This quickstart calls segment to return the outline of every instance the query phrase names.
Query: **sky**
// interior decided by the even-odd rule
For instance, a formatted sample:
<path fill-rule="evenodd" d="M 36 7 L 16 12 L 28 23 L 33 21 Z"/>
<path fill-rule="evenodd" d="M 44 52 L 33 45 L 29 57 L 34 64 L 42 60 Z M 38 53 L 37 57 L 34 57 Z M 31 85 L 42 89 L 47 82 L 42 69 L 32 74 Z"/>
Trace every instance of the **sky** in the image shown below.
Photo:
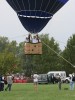
<path fill-rule="evenodd" d="M 67 43 L 67 41 L 70 37 L 71 36 L 75 33 L 75 0 L 70 0 L 58 11 L 48 23 L 45 27 L 39 34 L 46 34 L 48 33 L 50 37 L 53 37 L 58 44 L 59 42 L 59 46 L 61 50 L 65 50 L 64 49 Z M 10 41 L 15 40 L 19 43 L 19 42 L 23 42 L 25 39 L 25 37 L 28 33 L 24 27 L 22 25 L 17 16 L 17 15 L 14 10 L 10 7 L 6 1 L 7 0 L 0 0 L 0 36 L 4 36 L 9 38 Z"/>

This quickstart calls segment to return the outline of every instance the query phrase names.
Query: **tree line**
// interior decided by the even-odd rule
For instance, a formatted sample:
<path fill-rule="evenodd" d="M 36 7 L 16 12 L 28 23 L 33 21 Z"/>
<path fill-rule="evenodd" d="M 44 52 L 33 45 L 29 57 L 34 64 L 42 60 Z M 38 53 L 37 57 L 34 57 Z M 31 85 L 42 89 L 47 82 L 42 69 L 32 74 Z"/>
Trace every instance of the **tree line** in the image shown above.
<path fill-rule="evenodd" d="M 29 76 L 35 72 L 40 73 L 47 73 L 49 71 L 60 71 L 58 70 L 62 71 L 66 71 L 68 76 L 69 73 L 73 73 L 75 69 L 73 65 L 75 65 L 75 34 L 74 34 L 68 39 L 67 44 L 65 47 L 66 48 L 62 51 L 59 46 L 59 45 L 55 40 L 53 37 L 49 38 L 49 34 L 45 34 L 44 36 L 43 34 L 39 36 L 41 38 L 42 44 L 42 49 L 43 54 L 41 55 L 25 55 L 24 50 L 24 46 L 25 42 L 20 42 L 19 44 L 15 41 L 11 41 L 11 43 L 7 37 L 1 37 L 0 35 L 0 74 L 5 74 L 9 72 L 16 73 L 25 73 L 26 76 Z M 64 59 L 61 58 L 63 57 Z M 64 60 L 65 59 L 67 60 Z M 68 63 L 69 62 L 71 63 Z"/>

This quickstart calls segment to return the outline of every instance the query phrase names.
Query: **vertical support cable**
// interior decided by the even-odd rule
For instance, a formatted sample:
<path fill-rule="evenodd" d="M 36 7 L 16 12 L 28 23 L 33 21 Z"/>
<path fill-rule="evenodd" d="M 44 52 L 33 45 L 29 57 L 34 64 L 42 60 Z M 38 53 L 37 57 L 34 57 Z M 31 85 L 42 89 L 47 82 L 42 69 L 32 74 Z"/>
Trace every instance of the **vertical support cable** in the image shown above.
<path fill-rule="evenodd" d="M 36 0 L 35 1 L 35 7 L 34 9 L 35 13 L 35 17 L 36 15 Z"/>
<path fill-rule="evenodd" d="M 28 1 L 29 5 L 29 9 L 30 15 L 31 16 L 30 8 L 30 4 L 29 0 Z"/>
<path fill-rule="evenodd" d="M 23 8 L 24 6 L 25 16 L 26 14 L 25 5 L 24 5 L 24 1 L 22 0 Z"/>
<path fill-rule="evenodd" d="M 15 0 L 17 3 L 20 10 L 21 12 L 21 8 L 17 0 Z"/>
<path fill-rule="evenodd" d="M 21 12 L 21 8 L 19 3 L 18 0 L 16 0 L 17 3 L 20 10 Z"/>
<path fill-rule="evenodd" d="M 45 9 L 45 11 L 46 11 L 48 7 L 51 0 L 49 0 L 49 1 Z"/>
<path fill-rule="evenodd" d="M 40 18 L 42 14 L 41 7 L 42 9 L 43 0 L 42 0 L 40 8 L 41 13 L 40 14 Z"/>
<path fill-rule="evenodd" d="M 36 0 L 35 0 L 35 4 L 34 11 L 35 13 L 34 14 L 36 18 Z M 34 31 L 35 34 L 35 27 L 33 31 Z"/>
<path fill-rule="evenodd" d="M 55 8 L 52 13 L 54 13 L 56 9 L 61 5 L 59 4 L 62 4 L 60 1 L 57 6 Z M 49 10 L 49 12 L 50 12 L 50 11 Z"/>
<path fill-rule="evenodd" d="M 25 8 L 24 1 L 22 0 L 22 2 L 24 10 L 25 10 Z"/>
<path fill-rule="evenodd" d="M 45 12 L 48 12 L 46 11 L 49 5 L 50 1 L 50 0 L 49 1 L 45 9 Z M 45 16 L 46 16 L 46 15 L 45 14 Z"/>
<path fill-rule="evenodd" d="M 56 0 L 52 6 L 49 12 L 51 12 L 52 9 L 55 5 L 57 1 L 58 0 Z M 57 7 L 59 5 L 58 3 Z M 56 8 L 55 7 L 55 9 L 56 9 Z"/>

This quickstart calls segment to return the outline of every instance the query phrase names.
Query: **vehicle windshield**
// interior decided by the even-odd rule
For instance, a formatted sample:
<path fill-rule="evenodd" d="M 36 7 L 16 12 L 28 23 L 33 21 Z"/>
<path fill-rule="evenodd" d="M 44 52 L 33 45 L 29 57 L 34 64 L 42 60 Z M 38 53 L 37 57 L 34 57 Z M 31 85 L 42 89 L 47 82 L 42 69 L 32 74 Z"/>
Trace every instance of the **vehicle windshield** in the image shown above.
<path fill-rule="evenodd" d="M 45 74 L 40 74 L 38 78 L 39 79 L 43 79 L 43 80 L 47 79 L 47 75 Z"/>

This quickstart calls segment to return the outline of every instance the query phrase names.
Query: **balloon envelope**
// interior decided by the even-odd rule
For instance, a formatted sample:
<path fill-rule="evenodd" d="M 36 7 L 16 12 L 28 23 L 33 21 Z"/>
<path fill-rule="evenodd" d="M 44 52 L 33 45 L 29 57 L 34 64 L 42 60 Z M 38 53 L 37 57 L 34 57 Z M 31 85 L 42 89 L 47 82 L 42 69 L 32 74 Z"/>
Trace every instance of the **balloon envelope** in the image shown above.
<path fill-rule="evenodd" d="M 31 33 L 37 33 L 41 31 L 46 25 L 48 22 L 57 11 L 63 6 L 64 6 L 64 4 L 69 0 L 6 0 L 9 4 L 16 12 L 22 24 L 27 31 Z"/>

